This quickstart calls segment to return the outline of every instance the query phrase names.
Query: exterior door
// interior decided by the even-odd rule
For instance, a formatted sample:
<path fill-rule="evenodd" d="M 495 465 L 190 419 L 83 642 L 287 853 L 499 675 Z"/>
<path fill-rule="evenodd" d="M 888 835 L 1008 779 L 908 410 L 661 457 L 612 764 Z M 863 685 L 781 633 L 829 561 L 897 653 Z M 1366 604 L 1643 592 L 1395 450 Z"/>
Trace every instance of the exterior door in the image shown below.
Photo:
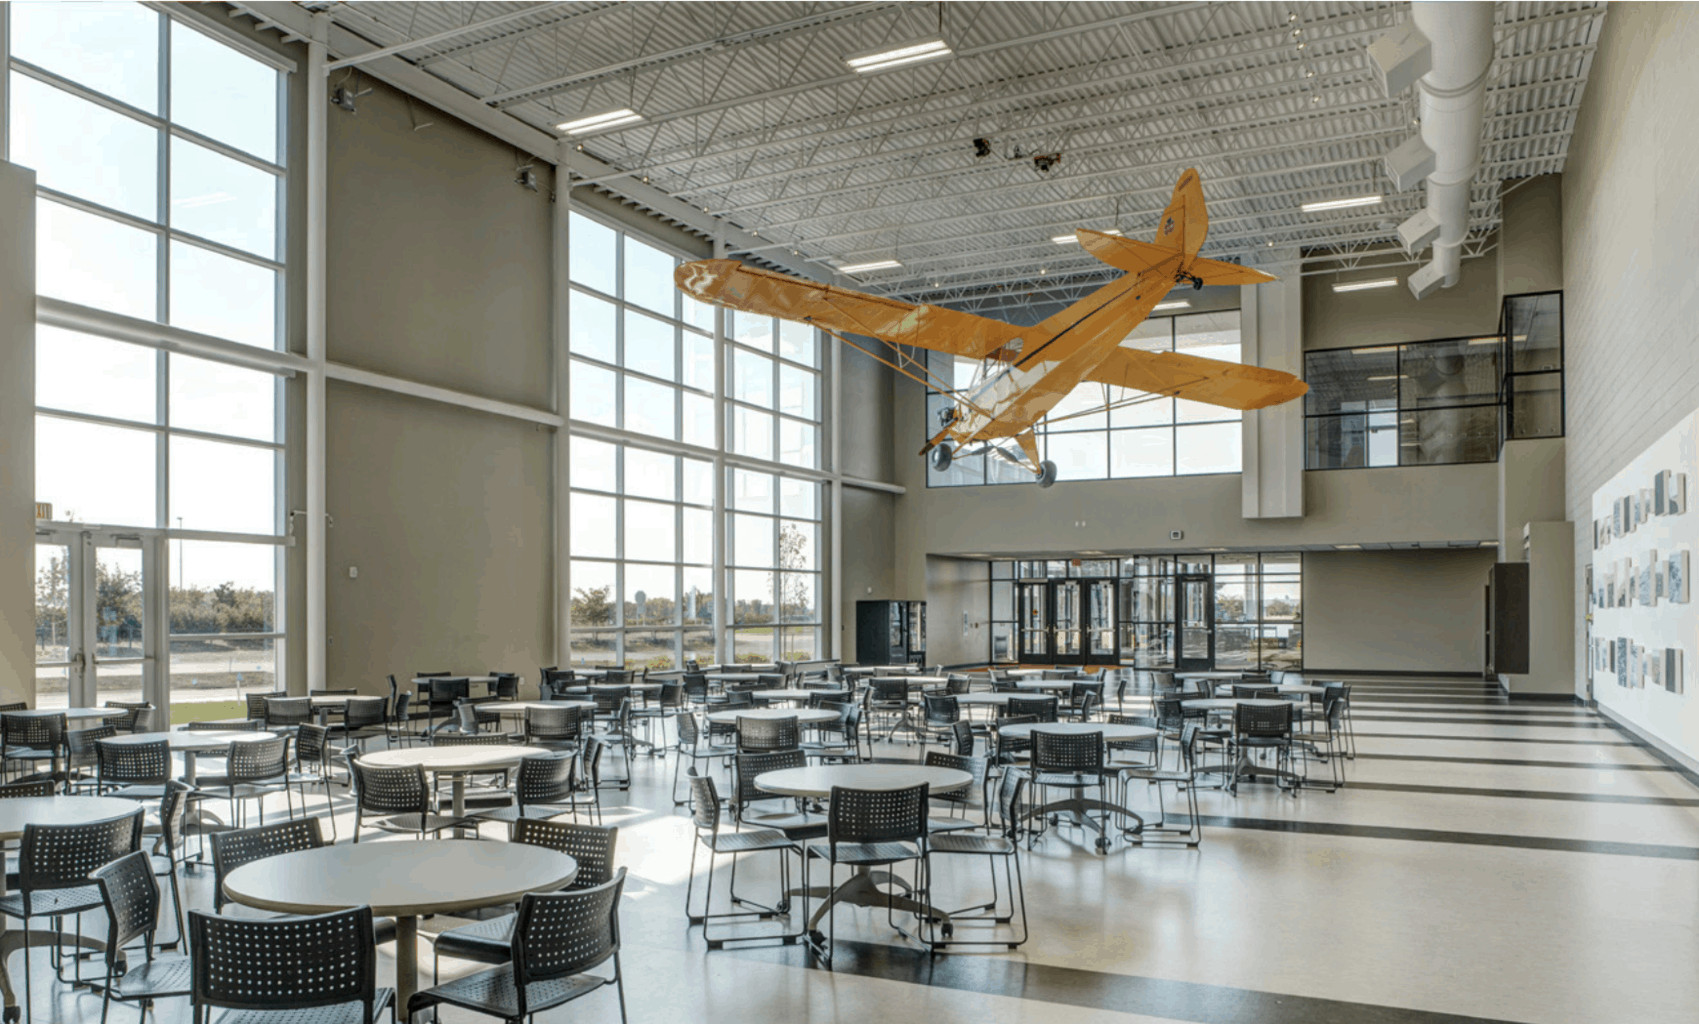
<path fill-rule="evenodd" d="M 150 691 L 158 655 L 151 626 L 159 604 L 154 598 L 157 542 L 151 537 L 60 527 L 38 532 L 36 540 L 36 705 L 43 708 L 97 706 L 105 700 L 143 700 Z"/>
<path fill-rule="evenodd" d="M 1052 599 L 1052 661 L 1058 664 L 1083 664 L 1082 648 L 1083 606 L 1082 583 L 1076 580 L 1052 580 L 1049 585 Z"/>
<path fill-rule="evenodd" d="M 1084 589 L 1084 640 L 1083 659 L 1085 664 L 1119 664 L 1115 580 L 1090 580 L 1081 582 Z"/>
<path fill-rule="evenodd" d="M 1177 671 L 1208 671 L 1214 668 L 1214 611 L 1213 578 L 1208 575 L 1181 575 L 1176 578 L 1176 606 L 1177 616 L 1175 666 Z"/>
<path fill-rule="evenodd" d="M 1018 660 L 1023 663 L 1050 663 L 1052 657 L 1050 640 L 1049 587 L 1046 582 L 1021 582 L 1016 588 L 1017 610 Z"/>

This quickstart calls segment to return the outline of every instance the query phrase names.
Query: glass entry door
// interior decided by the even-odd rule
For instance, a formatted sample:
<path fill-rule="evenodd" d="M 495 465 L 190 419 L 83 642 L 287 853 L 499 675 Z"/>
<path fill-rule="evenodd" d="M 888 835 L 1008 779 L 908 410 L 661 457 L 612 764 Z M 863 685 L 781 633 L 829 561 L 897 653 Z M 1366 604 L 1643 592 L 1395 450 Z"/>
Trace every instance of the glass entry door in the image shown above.
<path fill-rule="evenodd" d="M 1089 664 L 1119 664 L 1116 603 L 1117 589 L 1114 580 L 1092 580 L 1083 583 L 1085 594 L 1084 663 Z"/>
<path fill-rule="evenodd" d="M 1075 664 L 1081 661 L 1081 637 L 1082 615 L 1081 583 L 1071 580 L 1050 581 L 1053 632 L 1052 647 L 1052 661 L 1061 664 Z"/>
<path fill-rule="evenodd" d="M 1024 663 L 1049 663 L 1051 659 L 1048 583 L 1040 582 L 1021 582 L 1017 587 L 1018 660 Z"/>
<path fill-rule="evenodd" d="M 1208 575 L 1181 575 L 1176 577 L 1177 597 L 1177 640 L 1174 665 L 1178 671 L 1210 671 L 1214 665 L 1214 602 L 1212 577 Z"/>
<path fill-rule="evenodd" d="M 43 708 L 96 706 L 106 700 L 144 700 L 156 655 L 149 625 L 156 612 L 151 590 L 156 564 L 154 539 L 58 527 L 37 533 L 35 592 L 36 705 Z"/>

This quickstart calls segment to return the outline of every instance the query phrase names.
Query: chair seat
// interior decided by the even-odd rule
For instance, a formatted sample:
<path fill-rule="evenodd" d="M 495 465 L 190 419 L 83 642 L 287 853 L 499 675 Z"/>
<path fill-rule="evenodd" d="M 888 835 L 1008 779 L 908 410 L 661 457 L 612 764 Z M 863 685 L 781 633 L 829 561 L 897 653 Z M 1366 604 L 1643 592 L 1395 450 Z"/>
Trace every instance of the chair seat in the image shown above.
<path fill-rule="evenodd" d="M 1270 737 L 1251 736 L 1247 737 L 1239 737 L 1236 741 L 1239 746 L 1257 748 L 1274 748 L 1287 746 L 1291 741 L 1291 737 Z"/>
<path fill-rule="evenodd" d="M 263 1010 L 226 1010 L 221 1013 L 215 1010 L 211 1016 L 219 1024 L 365 1024 L 360 1003 L 355 1002 L 300 1010 L 273 1009 Z M 375 1021 L 381 1019 L 394 1001 L 395 993 L 393 988 L 376 988 L 371 1020 Z"/>
<path fill-rule="evenodd" d="M 732 854 L 782 849 L 795 849 L 795 842 L 781 830 L 766 828 L 755 828 L 731 832 L 722 832 L 710 837 L 704 836 L 702 841 L 717 853 Z"/>
<path fill-rule="evenodd" d="M 165 787 L 160 785 L 137 785 L 124 787 L 102 794 L 103 796 L 141 801 L 156 801 L 162 799 L 164 795 Z"/>
<path fill-rule="evenodd" d="M 807 851 L 809 856 L 834 861 L 839 864 L 872 865 L 888 864 L 908 860 L 917 859 L 921 856 L 919 848 L 915 843 L 906 841 L 890 841 L 869 843 L 837 843 L 835 859 L 830 843 L 818 842 L 808 844 Z"/>
<path fill-rule="evenodd" d="M 6 760 L 50 760 L 55 757 L 54 752 L 24 747 L 7 748 L 4 755 Z"/>
<path fill-rule="evenodd" d="M 1140 780 L 1152 782 L 1193 782 L 1193 776 L 1189 773 L 1177 770 L 1137 769 L 1126 771 L 1125 776 L 1131 780 Z"/>
<path fill-rule="evenodd" d="M 433 944 L 436 954 L 485 963 L 499 964 L 508 962 L 512 954 L 511 945 L 512 930 L 518 915 L 511 913 L 454 928 L 440 933 Z"/>
<path fill-rule="evenodd" d="M 982 823 L 965 816 L 949 815 L 937 815 L 928 817 L 928 832 L 932 834 L 970 830 L 980 827 Z"/>
<path fill-rule="evenodd" d="M 76 913 L 102 907 L 103 899 L 97 886 L 89 885 L 68 888 L 38 891 L 33 894 L 30 908 L 32 916 L 45 916 Z M 24 916 L 24 893 L 14 891 L 0 897 L 0 914 L 20 918 Z"/>
<path fill-rule="evenodd" d="M 181 955 L 162 956 L 149 961 L 141 958 L 139 953 L 132 953 L 127 970 L 112 987 L 113 996 L 120 999 L 159 998 L 189 995 L 191 991 L 192 967 L 190 957 Z"/>
<path fill-rule="evenodd" d="M 974 833 L 935 835 L 930 842 L 931 852 L 936 853 L 997 856 L 1006 856 L 1015 853 L 1015 845 L 1004 836 Z"/>
<path fill-rule="evenodd" d="M 1035 785 L 1075 788 L 1081 788 L 1101 785 L 1104 781 L 1102 775 L 1090 773 L 1038 772 L 1034 775 L 1032 780 Z"/>
<path fill-rule="evenodd" d="M 741 819 L 742 825 L 763 829 L 769 829 L 781 832 L 791 839 L 809 839 L 825 837 L 827 830 L 827 820 L 822 816 L 803 813 L 748 814 Z"/>
<path fill-rule="evenodd" d="M 698 759 L 705 758 L 728 758 L 736 756 L 737 750 L 732 746 L 712 744 L 708 745 L 700 745 L 694 748 L 687 748 L 682 751 L 684 755 Z"/>
<path fill-rule="evenodd" d="M 520 1017 L 516 990 L 511 964 L 477 972 L 416 993 L 409 1002 L 407 1012 L 409 1016 L 424 1008 L 443 1003 L 510 1020 Z M 578 974 L 556 979 L 533 982 L 528 987 L 528 1013 L 540 1012 L 587 994 L 610 983 L 612 979 L 586 974 Z"/>

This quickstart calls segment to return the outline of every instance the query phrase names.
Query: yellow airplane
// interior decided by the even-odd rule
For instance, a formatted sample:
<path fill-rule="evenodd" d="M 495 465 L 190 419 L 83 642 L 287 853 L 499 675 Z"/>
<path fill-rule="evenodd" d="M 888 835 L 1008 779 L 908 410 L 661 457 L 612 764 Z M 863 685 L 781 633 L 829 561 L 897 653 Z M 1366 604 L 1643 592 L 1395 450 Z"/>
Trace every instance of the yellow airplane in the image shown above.
<path fill-rule="evenodd" d="M 1271 275 L 1228 262 L 1198 257 L 1209 226 L 1200 180 L 1194 168 L 1181 174 L 1152 243 L 1091 230 L 1076 229 L 1077 241 L 1096 258 L 1127 273 L 1038 324 L 1026 328 L 946 308 L 906 303 L 750 267 L 730 258 L 683 263 L 674 274 L 677 286 L 697 300 L 814 325 L 953 400 L 921 454 L 931 452 L 934 468 L 946 469 L 956 455 L 993 453 L 1030 469 L 1043 487 L 1056 480 L 1055 463 L 1041 459 L 1033 427 L 1080 383 L 1089 381 L 1142 394 L 1106 402 L 1108 409 L 1171 396 L 1238 410 L 1258 409 L 1302 397 L 1308 385 L 1289 373 L 1177 353 L 1144 351 L 1121 344 L 1175 284 L 1241 285 L 1275 280 Z M 966 389 L 938 378 L 904 348 L 920 348 L 982 361 L 980 370 Z M 870 336 L 890 346 L 890 359 L 845 336 Z M 1019 448 L 1018 456 L 1006 446 L 1011 438 Z"/>

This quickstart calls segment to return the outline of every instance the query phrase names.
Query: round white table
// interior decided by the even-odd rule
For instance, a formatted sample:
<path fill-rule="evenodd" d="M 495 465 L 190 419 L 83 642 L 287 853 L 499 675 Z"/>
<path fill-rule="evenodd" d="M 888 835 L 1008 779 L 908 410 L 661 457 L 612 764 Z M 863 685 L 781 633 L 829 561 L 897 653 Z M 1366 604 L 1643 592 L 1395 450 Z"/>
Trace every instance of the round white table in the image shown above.
<path fill-rule="evenodd" d="M 105 739 L 102 743 L 120 745 L 142 745 L 163 740 L 173 754 L 182 754 L 184 763 L 183 781 L 192 786 L 196 784 L 197 755 L 202 753 L 225 752 L 232 742 L 249 742 L 275 738 L 276 734 L 271 732 L 234 730 L 196 731 L 178 729 L 160 733 L 126 734 Z"/>
<path fill-rule="evenodd" d="M 794 718 L 803 726 L 836 721 L 841 717 L 838 711 L 827 709 L 791 708 L 743 708 L 708 713 L 705 717 L 709 722 L 720 725 L 736 725 L 739 719 L 772 720 Z"/>
<path fill-rule="evenodd" d="M 532 709 L 573 708 L 584 710 L 594 710 L 596 704 L 592 701 L 574 700 L 559 700 L 555 701 L 501 701 L 486 703 L 479 706 L 480 712 L 496 714 L 504 718 L 513 717 L 522 718 Z"/>
<path fill-rule="evenodd" d="M 382 767 L 419 766 L 428 774 L 449 776 L 451 780 L 452 813 L 454 817 L 463 817 L 465 813 L 465 788 L 467 775 L 474 772 L 492 772 L 515 769 L 526 756 L 548 756 L 554 752 L 537 746 L 493 745 L 425 746 L 387 749 L 362 755 L 357 759 L 363 764 Z"/>
<path fill-rule="evenodd" d="M 1089 680 L 1024 679 L 1020 679 L 1013 684 L 1021 690 L 1038 691 L 1071 691 L 1075 682 L 1092 682 Z"/>
<path fill-rule="evenodd" d="M 723 683 L 728 682 L 758 682 L 761 674 L 745 672 L 709 672 L 704 674 L 706 679 Z"/>
<path fill-rule="evenodd" d="M 957 704 L 965 707 L 978 706 L 1005 706 L 1011 698 L 1024 698 L 1024 694 L 1007 692 L 971 692 L 967 694 L 957 695 Z"/>
<path fill-rule="evenodd" d="M 1025 678 L 1034 677 L 1041 678 L 1047 672 L 1056 670 L 1053 669 L 1029 668 L 1008 670 L 1006 674 Z"/>
<path fill-rule="evenodd" d="M 418 987 L 417 924 L 419 916 L 456 913 L 517 902 L 526 892 L 557 891 L 573 882 L 579 869 L 573 857 L 538 845 L 449 839 L 333 845 L 270 857 L 241 866 L 226 876 L 223 888 L 227 898 L 258 909 L 282 913 L 319 914 L 370 904 L 374 915 L 395 917 L 397 924 L 396 969 L 397 1005 L 404 1008 Z"/>
<path fill-rule="evenodd" d="M 1160 730 L 1152 727 L 1108 723 L 1074 722 L 1060 723 L 1022 723 L 1000 727 L 999 734 L 1014 739 L 1029 739 L 1035 731 L 1064 735 L 1085 735 L 1095 733 L 1102 734 L 1106 741 L 1127 741 L 1154 738 Z"/>
<path fill-rule="evenodd" d="M 761 774 L 754 779 L 755 788 L 778 795 L 827 800 L 834 787 L 887 791 L 927 784 L 931 793 L 953 792 L 969 787 L 974 779 L 969 773 L 954 769 L 910 764 L 833 764 L 779 770 Z M 822 900 L 820 907 L 808 919 L 807 930 L 813 932 L 835 903 L 882 908 L 889 905 L 895 909 L 949 921 L 948 912 L 914 899 L 906 893 L 889 894 L 880 885 L 908 886 L 888 871 L 856 867 L 846 881 L 837 886 L 819 886 L 793 890 L 793 894 Z"/>
<path fill-rule="evenodd" d="M 1038 817 L 1069 813 L 1077 825 L 1099 831 L 1102 836 L 1099 849 L 1108 849 L 1109 837 L 1101 822 L 1091 820 L 1090 811 L 1133 819 L 1136 825 L 1121 828 L 1124 833 L 1139 833 L 1144 826 L 1144 817 L 1126 807 L 1103 800 L 1093 800 L 1084 797 L 1084 790 L 1074 790 L 1074 795 L 1062 800 L 1040 804 L 1035 801 L 1029 804 L 1026 817 Z M 1154 727 L 1106 723 L 1022 723 L 999 728 L 999 735 L 1011 739 L 1031 739 L 1036 732 L 1064 735 L 1101 734 L 1106 742 L 1148 739 L 1156 737 L 1160 731 Z M 1111 769 L 1128 767 L 1110 765 Z"/>
<path fill-rule="evenodd" d="M 1208 712 L 1229 711 L 1239 704 L 1244 704 L 1252 706 L 1271 707 L 1283 705 L 1293 705 L 1292 701 L 1275 698 L 1248 698 L 1244 699 L 1230 698 L 1196 698 L 1183 700 L 1180 705 L 1187 710 L 1202 710 Z"/>
<path fill-rule="evenodd" d="M 21 839 L 27 825 L 78 825 L 104 821 L 136 813 L 143 805 L 133 800 L 109 797 L 56 795 L 48 797 L 29 797 L 0 800 L 0 842 Z M 64 937 L 50 931 L 15 931 L 7 927 L 8 918 L 0 915 L 0 995 L 3 999 L 5 1021 L 16 1021 L 20 1012 L 6 967 L 11 955 L 25 945 L 51 945 L 62 942 L 72 942 L 91 950 L 105 950 L 105 943 L 102 939 Z M 6 893 L 5 871 L 0 871 L 0 896 Z"/>
<path fill-rule="evenodd" d="M 658 682 L 634 682 L 627 684 L 612 684 L 604 683 L 588 684 L 586 688 L 592 692 L 610 692 L 625 690 L 635 694 L 659 694 L 662 684 Z"/>
<path fill-rule="evenodd" d="M 1324 692 L 1323 687 L 1309 684 L 1250 684 L 1266 691 L 1280 694 L 1301 695 L 1319 695 Z M 1247 684 L 1223 683 L 1216 686 L 1214 692 L 1217 697 L 1230 697 L 1234 686 Z"/>
<path fill-rule="evenodd" d="M 820 693 L 834 693 L 830 690 L 815 690 L 791 688 L 751 691 L 752 698 L 759 704 L 773 702 L 795 702 L 804 703 L 812 697 Z M 848 691 L 837 691 L 841 693 Z"/>

